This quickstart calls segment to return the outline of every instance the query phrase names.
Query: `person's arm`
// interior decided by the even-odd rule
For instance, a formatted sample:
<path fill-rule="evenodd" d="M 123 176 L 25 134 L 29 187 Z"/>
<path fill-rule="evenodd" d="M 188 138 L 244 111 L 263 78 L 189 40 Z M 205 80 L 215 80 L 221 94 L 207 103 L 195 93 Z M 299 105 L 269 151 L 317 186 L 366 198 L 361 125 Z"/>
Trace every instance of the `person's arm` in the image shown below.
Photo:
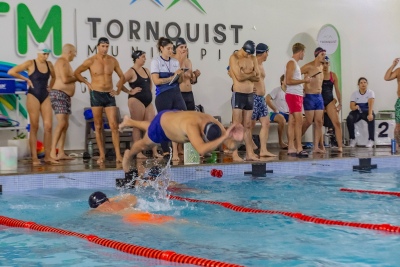
<path fill-rule="evenodd" d="M 370 97 L 368 99 L 368 117 L 367 117 L 369 121 L 372 121 L 374 119 L 373 114 L 373 109 L 374 105 L 375 95 L 373 91 L 370 91 Z"/>
<path fill-rule="evenodd" d="M 60 68 L 60 77 L 63 84 L 69 84 L 73 83 L 77 81 L 76 77 L 74 75 L 70 75 L 70 67 L 69 63 L 65 60 L 63 58 Z M 57 68 L 58 66 L 56 62 Z"/>
<path fill-rule="evenodd" d="M 294 79 L 293 78 L 295 72 L 295 69 L 296 67 L 294 62 L 293 61 L 289 61 L 286 66 L 286 70 L 285 77 L 287 86 L 288 85 L 297 85 L 310 82 L 310 77 L 304 77 L 306 78 L 302 80 L 298 80 Z M 302 73 L 304 73 L 303 71 L 302 69 Z M 303 67 L 304 69 L 304 66 Z"/>
<path fill-rule="evenodd" d="M 278 109 L 277 109 L 273 103 L 272 98 L 270 94 L 268 94 L 266 98 L 266 102 L 267 104 L 275 113 L 279 113 Z"/>
<path fill-rule="evenodd" d="M 337 110 L 340 111 L 342 107 L 342 101 L 340 89 L 339 82 L 336 74 L 334 73 L 332 73 L 334 80 L 335 93 L 337 98 L 338 102 Z"/>
<path fill-rule="evenodd" d="M 259 82 L 260 80 L 260 72 L 258 62 L 255 56 L 253 56 L 253 60 L 255 76 L 252 76 L 250 79 L 250 81 L 255 82 Z"/>
<path fill-rule="evenodd" d="M 149 69 L 145 68 L 146 73 L 150 80 L 150 91 L 153 92 L 154 84 L 153 86 L 152 75 L 151 77 Z"/>
<path fill-rule="evenodd" d="M 133 79 L 134 71 L 130 68 L 124 73 L 125 81 L 127 82 L 131 81 L 132 77 Z M 132 90 L 127 89 L 125 86 L 126 85 L 123 85 L 121 90 L 126 93 L 129 94 L 130 94 Z"/>
<path fill-rule="evenodd" d="M 48 88 L 49 91 L 52 87 L 53 88 L 55 81 L 55 73 L 53 64 L 49 61 L 47 61 L 49 67 L 50 73 L 51 78 L 50 81 Z"/>
<path fill-rule="evenodd" d="M 12 68 L 8 71 L 8 75 L 10 75 L 18 79 L 20 79 L 26 81 L 29 87 L 33 88 L 33 85 L 30 79 L 20 74 L 20 72 L 27 71 L 28 71 L 29 67 L 32 66 L 33 62 L 32 60 L 28 60 L 22 64 L 16 66 Z"/>
<path fill-rule="evenodd" d="M 175 74 L 179 74 L 179 76 L 182 72 L 182 71 L 179 67 L 179 69 L 175 71 L 174 75 L 171 76 L 166 78 L 160 78 L 159 75 L 160 70 L 158 65 L 159 65 L 158 61 L 157 60 L 153 60 L 151 63 L 151 79 L 152 79 L 154 84 L 157 85 L 167 84 L 170 83 L 175 75 Z"/>
<path fill-rule="evenodd" d="M 353 111 L 359 110 L 359 106 L 355 103 L 357 102 L 351 101 L 350 104 L 350 110 Z"/>
<path fill-rule="evenodd" d="M 238 60 L 237 60 L 235 55 L 231 55 L 229 63 L 230 68 L 229 72 L 231 76 L 235 77 L 236 80 L 240 82 L 243 82 L 250 79 L 252 77 L 256 76 L 256 73 L 254 72 L 248 74 L 241 72 L 240 68 L 238 64 Z"/>
<path fill-rule="evenodd" d="M 124 75 L 124 74 L 121 68 L 120 67 L 119 62 L 115 59 L 114 58 L 115 63 L 114 64 L 114 70 L 120 78 L 120 79 L 117 83 L 117 89 L 114 93 L 114 91 L 112 91 L 113 94 L 111 95 L 119 95 L 122 89 L 122 88 L 126 81 Z"/>
<path fill-rule="evenodd" d="M 92 58 L 88 58 L 90 59 L 85 60 L 82 65 L 81 65 L 75 70 L 74 75 L 79 82 L 84 83 L 88 86 L 89 89 L 93 90 L 91 83 L 90 83 L 80 74 L 83 72 L 89 69 L 90 67 L 93 63 L 93 59 Z"/>
<path fill-rule="evenodd" d="M 398 63 L 400 59 L 399 58 L 395 58 L 392 64 L 385 74 L 384 78 L 386 81 L 390 81 L 398 77 L 399 71 L 399 69 L 397 69 L 394 71 L 393 71 L 395 67 Z"/>

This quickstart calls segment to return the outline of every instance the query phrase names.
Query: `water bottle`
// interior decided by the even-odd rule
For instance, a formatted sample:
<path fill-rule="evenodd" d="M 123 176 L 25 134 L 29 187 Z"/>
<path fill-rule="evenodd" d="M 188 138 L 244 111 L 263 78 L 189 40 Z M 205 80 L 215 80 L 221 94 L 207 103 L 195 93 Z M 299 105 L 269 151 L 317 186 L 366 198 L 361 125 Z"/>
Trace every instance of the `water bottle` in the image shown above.
<path fill-rule="evenodd" d="M 394 154 L 396 153 L 396 140 L 395 139 L 391 139 L 391 153 Z"/>
<path fill-rule="evenodd" d="M 93 157 L 93 145 L 92 141 L 89 141 L 88 146 L 88 152 L 91 157 Z"/>

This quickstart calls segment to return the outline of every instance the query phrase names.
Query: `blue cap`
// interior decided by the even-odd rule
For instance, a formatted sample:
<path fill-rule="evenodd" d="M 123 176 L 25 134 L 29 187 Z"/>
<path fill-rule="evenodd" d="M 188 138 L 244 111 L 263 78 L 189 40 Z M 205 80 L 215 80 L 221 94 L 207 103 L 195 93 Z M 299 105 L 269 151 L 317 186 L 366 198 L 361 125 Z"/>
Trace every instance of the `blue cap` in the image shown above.
<path fill-rule="evenodd" d="M 93 193 L 89 196 L 88 202 L 90 207 L 92 208 L 96 208 L 105 202 L 109 200 L 105 194 L 102 192 L 98 191 Z"/>
<path fill-rule="evenodd" d="M 220 137 L 221 135 L 221 128 L 216 124 L 212 122 L 208 122 L 204 128 L 205 140 L 207 142 L 212 141 Z"/>
<path fill-rule="evenodd" d="M 255 53 L 255 43 L 253 41 L 249 40 L 245 42 L 242 48 L 247 54 L 251 54 L 251 55 Z"/>
<path fill-rule="evenodd" d="M 257 43 L 256 50 L 256 54 L 261 54 L 265 52 L 268 52 L 269 50 L 269 49 L 268 45 L 267 45 L 263 43 L 259 43 L 258 45 Z"/>
<path fill-rule="evenodd" d="M 330 58 L 327 56 L 325 56 L 325 60 L 328 62 L 330 62 Z"/>

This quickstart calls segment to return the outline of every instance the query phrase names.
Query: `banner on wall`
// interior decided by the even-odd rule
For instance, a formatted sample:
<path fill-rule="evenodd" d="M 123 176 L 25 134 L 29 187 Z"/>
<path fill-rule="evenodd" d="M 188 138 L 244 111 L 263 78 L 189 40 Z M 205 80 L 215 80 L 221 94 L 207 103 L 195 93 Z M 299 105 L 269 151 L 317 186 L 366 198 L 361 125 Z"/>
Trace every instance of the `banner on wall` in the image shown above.
<path fill-rule="evenodd" d="M 322 47 L 326 50 L 326 54 L 329 56 L 331 64 L 330 70 L 336 74 L 339 80 L 340 89 L 342 92 L 342 86 L 341 63 L 341 51 L 340 38 L 339 34 L 337 30 L 334 26 L 330 24 L 325 24 L 320 30 L 317 37 L 318 46 Z"/>

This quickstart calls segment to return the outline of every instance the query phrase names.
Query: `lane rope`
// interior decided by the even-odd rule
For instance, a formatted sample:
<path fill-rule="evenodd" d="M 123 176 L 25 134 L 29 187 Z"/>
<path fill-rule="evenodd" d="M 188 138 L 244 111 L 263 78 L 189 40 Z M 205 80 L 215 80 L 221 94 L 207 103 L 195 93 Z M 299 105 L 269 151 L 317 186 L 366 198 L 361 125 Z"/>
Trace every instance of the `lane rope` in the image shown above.
<path fill-rule="evenodd" d="M 67 236 L 74 236 L 105 247 L 112 248 L 119 251 L 139 256 L 172 262 L 176 263 L 198 265 L 196 266 L 230 267 L 244 267 L 240 265 L 222 262 L 177 253 L 170 250 L 159 250 L 135 245 L 103 238 L 93 235 L 89 235 L 39 224 L 29 221 L 24 221 L 3 216 L 0 216 L 0 225 L 9 226 L 7 227 L 24 228 L 41 232 L 49 232 Z"/>
<path fill-rule="evenodd" d="M 343 192 L 360 193 L 372 194 L 383 195 L 389 195 L 393 196 L 400 197 L 400 192 L 392 192 L 384 191 L 366 190 L 352 189 L 346 188 L 342 188 L 339 190 Z"/>
<path fill-rule="evenodd" d="M 400 233 L 400 226 L 396 226 L 389 224 L 375 224 L 355 222 L 348 222 L 344 221 L 327 219 L 313 216 L 311 216 L 296 212 L 290 212 L 274 210 L 269 210 L 257 209 L 239 206 L 233 204 L 228 202 L 224 202 L 205 200 L 201 200 L 170 195 L 170 199 L 174 200 L 191 202 L 196 203 L 204 203 L 216 205 L 219 205 L 223 207 L 237 212 L 250 213 L 273 214 L 277 214 L 297 219 L 298 220 L 318 224 L 338 226 L 358 228 L 396 233 Z"/>

